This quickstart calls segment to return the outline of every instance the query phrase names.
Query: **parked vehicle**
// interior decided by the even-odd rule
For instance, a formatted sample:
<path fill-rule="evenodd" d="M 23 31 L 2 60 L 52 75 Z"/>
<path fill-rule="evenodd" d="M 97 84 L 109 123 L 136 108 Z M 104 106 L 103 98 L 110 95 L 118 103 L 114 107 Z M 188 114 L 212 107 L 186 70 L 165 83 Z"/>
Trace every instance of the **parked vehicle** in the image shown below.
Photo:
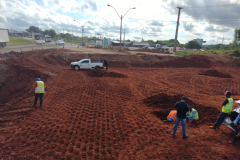
<path fill-rule="evenodd" d="M 51 42 L 51 36 L 47 35 L 45 35 L 45 41 L 47 42 Z"/>
<path fill-rule="evenodd" d="M 8 31 L 5 29 L 0 29 L 0 47 L 5 47 L 8 42 L 9 44 L 9 40 Z"/>
<path fill-rule="evenodd" d="M 36 45 L 46 44 L 45 43 L 45 41 L 43 40 L 38 40 L 37 42 L 36 40 Z"/>
<path fill-rule="evenodd" d="M 231 122 L 232 124 L 233 122 L 230 117 L 229 115 L 232 113 L 230 112 L 226 118 L 225 117 L 224 124 L 225 126 L 235 132 L 235 130 L 230 126 Z M 234 111 L 238 113 L 240 113 L 240 100 L 234 102 L 238 103 L 239 107 L 238 105 L 238 108 L 234 109 L 232 112 Z"/>
<path fill-rule="evenodd" d="M 64 43 L 62 40 L 59 40 L 55 41 L 55 44 L 58 45 L 65 45 L 65 41 Z"/>
<path fill-rule="evenodd" d="M 35 33 L 34 38 L 36 40 L 41 40 L 41 35 L 36 35 Z"/>
<path fill-rule="evenodd" d="M 74 70 L 85 69 L 99 69 L 97 68 L 101 69 L 103 69 L 106 67 L 102 65 L 104 64 L 100 62 L 93 62 L 92 64 L 91 59 L 83 59 L 77 62 L 72 62 L 70 65 L 70 67 L 76 69 Z"/>
<path fill-rule="evenodd" d="M 165 45 L 166 46 L 162 46 L 162 50 L 169 50 L 171 48 L 169 47 Z"/>
<path fill-rule="evenodd" d="M 149 48 L 147 47 L 149 46 L 145 46 L 141 48 L 146 49 Z"/>
<path fill-rule="evenodd" d="M 155 49 L 161 49 L 161 44 L 151 44 L 150 47 L 153 47 Z"/>
<path fill-rule="evenodd" d="M 102 47 L 103 43 L 102 44 L 102 40 L 96 40 L 95 48 L 96 47 Z"/>

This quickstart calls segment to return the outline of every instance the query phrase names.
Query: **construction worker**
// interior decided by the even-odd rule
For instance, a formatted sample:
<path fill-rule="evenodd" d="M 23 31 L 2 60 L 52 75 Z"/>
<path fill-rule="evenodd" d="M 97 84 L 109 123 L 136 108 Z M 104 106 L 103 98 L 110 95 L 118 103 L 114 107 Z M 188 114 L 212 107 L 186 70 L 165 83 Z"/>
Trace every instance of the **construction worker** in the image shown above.
<path fill-rule="evenodd" d="M 168 116 L 167 115 L 167 120 L 164 120 L 164 122 L 175 122 L 177 111 L 178 110 L 174 110 L 170 111 L 170 112 Z"/>
<path fill-rule="evenodd" d="M 222 111 L 218 117 L 217 120 L 213 126 L 210 126 L 211 129 L 214 129 L 219 128 L 219 127 L 227 116 L 229 112 L 231 112 L 233 105 L 233 99 L 231 97 L 231 93 L 228 91 L 227 90 L 225 94 L 224 94 L 227 98 L 222 104 L 223 108 L 222 106 Z"/>
<path fill-rule="evenodd" d="M 39 79 L 41 78 L 37 78 L 35 83 L 34 83 L 33 87 L 35 90 L 35 98 L 33 107 L 35 107 L 39 96 L 40 99 L 40 107 L 42 107 L 43 101 L 43 95 L 46 87 L 44 82 Z"/>
<path fill-rule="evenodd" d="M 235 134 L 233 140 L 232 141 L 228 141 L 229 144 L 234 144 L 236 141 L 238 136 L 239 138 L 240 136 L 240 131 L 239 133 L 240 127 L 240 114 L 238 114 L 237 118 L 233 121 L 234 122 L 230 124 L 233 129 L 235 130 Z"/>
<path fill-rule="evenodd" d="M 198 112 L 193 108 L 189 107 L 189 112 L 186 113 L 186 117 L 190 120 L 192 119 L 197 120 L 199 119 Z"/>
<path fill-rule="evenodd" d="M 108 63 L 106 59 L 104 59 L 104 65 L 106 66 L 106 70 L 107 72 L 108 64 Z"/>
<path fill-rule="evenodd" d="M 171 132 L 171 135 L 175 136 L 176 131 L 179 123 L 181 120 L 182 126 L 182 133 L 183 137 L 181 138 L 186 138 L 189 136 L 186 133 L 186 112 L 190 111 L 189 110 L 189 107 L 187 103 L 184 102 L 188 99 L 184 96 L 181 99 L 181 101 L 176 103 L 174 107 L 175 108 L 177 109 L 177 115 L 175 120 L 174 129 L 173 127 L 173 132 Z"/>

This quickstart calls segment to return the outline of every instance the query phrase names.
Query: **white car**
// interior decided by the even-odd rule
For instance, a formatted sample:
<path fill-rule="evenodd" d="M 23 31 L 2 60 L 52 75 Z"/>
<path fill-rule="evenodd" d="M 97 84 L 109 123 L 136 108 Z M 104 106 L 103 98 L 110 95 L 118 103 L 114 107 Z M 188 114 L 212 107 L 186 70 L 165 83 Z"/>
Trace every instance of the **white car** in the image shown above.
<path fill-rule="evenodd" d="M 232 123 L 233 123 L 230 118 L 231 117 L 227 116 L 224 121 L 224 125 L 230 129 L 235 132 L 235 130 L 229 125 Z M 234 102 L 238 103 L 239 107 L 238 105 L 238 108 L 237 108 L 232 111 L 235 111 L 240 114 L 240 100 Z"/>
<path fill-rule="evenodd" d="M 45 41 L 43 40 L 38 40 L 37 42 L 36 40 L 36 45 L 46 44 L 45 43 Z"/>
<path fill-rule="evenodd" d="M 62 40 L 59 40 L 55 41 L 55 44 L 58 45 L 65 45 L 65 41 L 64 43 Z"/>
<path fill-rule="evenodd" d="M 103 63 L 99 62 L 92 63 L 91 60 L 92 59 L 83 59 L 77 62 L 72 62 L 70 65 L 70 67 L 76 69 L 74 70 L 85 69 L 103 69 L 107 67 L 103 66 Z"/>

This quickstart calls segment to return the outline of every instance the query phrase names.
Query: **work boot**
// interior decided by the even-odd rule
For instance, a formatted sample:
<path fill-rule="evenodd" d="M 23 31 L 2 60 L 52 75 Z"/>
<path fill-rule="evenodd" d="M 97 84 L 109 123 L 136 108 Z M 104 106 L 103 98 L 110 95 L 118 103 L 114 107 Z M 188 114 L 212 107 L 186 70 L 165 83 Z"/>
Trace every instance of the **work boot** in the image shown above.
<path fill-rule="evenodd" d="M 188 134 L 186 134 L 186 135 L 181 138 L 188 138 Z"/>
<path fill-rule="evenodd" d="M 175 135 L 172 131 L 171 134 L 172 136 L 176 136 Z"/>
<path fill-rule="evenodd" d="M 234 144 L 234 142 L 232 141 L 228 141 L 228 144 Z"/>
<path fill-rule="evenodd" d="M 240 132 L 238 132 L 238 135 L 237 133 L 236 137 L 240 137 Z"/>
<path fill-rule="evenodd" d="M 217 129 L 217 127 L 212 126 L 208 126 L 212 129 Z"/>

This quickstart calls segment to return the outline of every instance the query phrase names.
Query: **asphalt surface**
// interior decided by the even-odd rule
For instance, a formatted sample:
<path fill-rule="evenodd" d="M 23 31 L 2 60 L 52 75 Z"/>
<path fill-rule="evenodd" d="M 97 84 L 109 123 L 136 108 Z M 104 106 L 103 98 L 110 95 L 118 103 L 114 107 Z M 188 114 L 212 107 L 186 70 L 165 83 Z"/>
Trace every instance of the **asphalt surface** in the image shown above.
<path fill-rule="evenodd" d="M 63 46 L 61 45 L 55 45 L 55 43 L 53 42 L 50 42 L 46 43 L 42 45 L 36 45 L 36 43 L 31 44 L 21 45 L 8 46 L 1 48 L 0 49 L 1 54 L 7 53 L 12 51 L 17 52 L 26 51 L 37 50 L 47 49 L 56 48 L 63 48 Z M 67 43 L 64 46 L 64 48 L 71 49 L 78 48 L 78 45 Z M 80 45 L 79 48 L 81 47 Z"/>

